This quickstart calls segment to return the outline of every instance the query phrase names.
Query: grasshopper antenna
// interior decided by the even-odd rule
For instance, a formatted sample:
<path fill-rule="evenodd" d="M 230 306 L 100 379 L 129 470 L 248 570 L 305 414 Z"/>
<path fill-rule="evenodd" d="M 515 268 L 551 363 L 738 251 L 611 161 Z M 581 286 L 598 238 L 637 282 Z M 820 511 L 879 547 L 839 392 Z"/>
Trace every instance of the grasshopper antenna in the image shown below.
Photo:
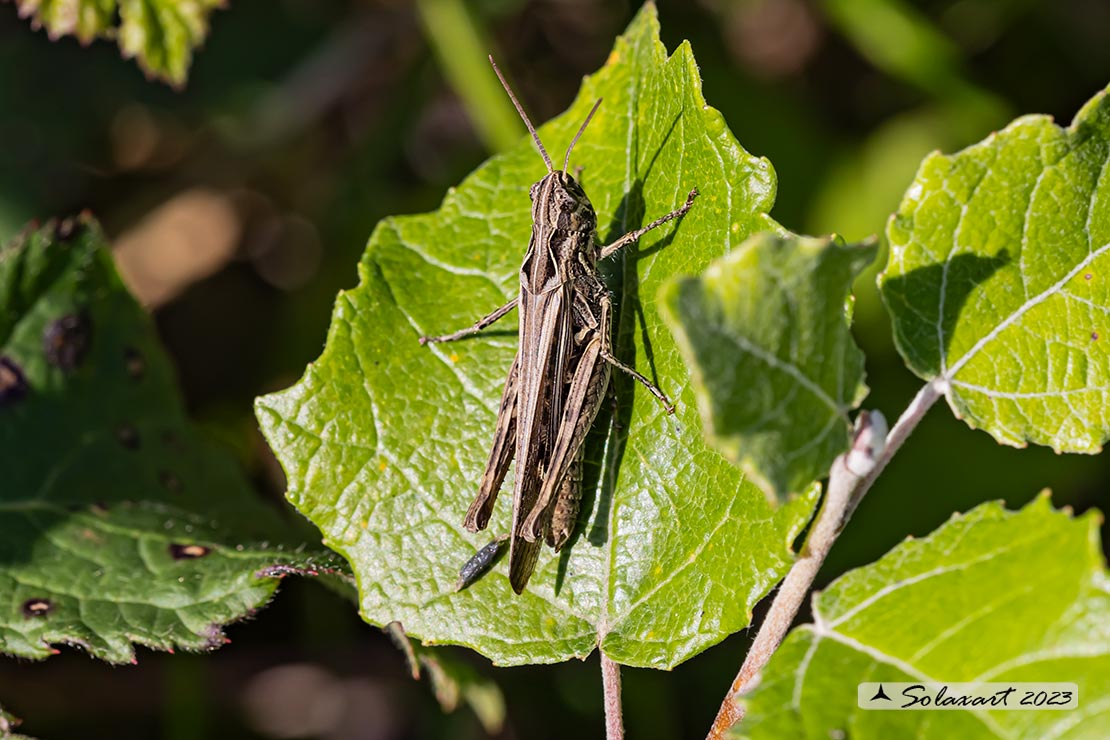
<path fill-rule="evenodd" d="M 565 157 L 563 171 L 566 172 L 569 165 L 569 161 L 572 151 L 603 100 L 600 97 L 594 105 L 588 114 L 574 138 L 568 148 Z"/>
<path fill-rule="evenodd" d="M 533 138 L 546 165 L 549 173 L 554 172 L 551 160 L 538 135 L 535 129 L 491 55 L 489 55 L 489 60 L 494 70 L 515 107 Z"/>

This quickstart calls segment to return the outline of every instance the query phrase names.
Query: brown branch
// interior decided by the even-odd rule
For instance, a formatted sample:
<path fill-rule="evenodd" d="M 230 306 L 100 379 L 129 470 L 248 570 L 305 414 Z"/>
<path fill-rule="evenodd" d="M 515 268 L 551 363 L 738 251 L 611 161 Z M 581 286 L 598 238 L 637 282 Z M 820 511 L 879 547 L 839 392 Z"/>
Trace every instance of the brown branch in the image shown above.
<path fill-rule="evenodd" d="M 745 707 L 738 699 L 757 685 L 762 671 L 785 637 L 826 556 L 858 504 L 892 457 L 929 409 L 944 394 L 942 382 L 934 381 L 924 386 L 887 436 L 885 419 L 876 412 L 860 412 L 851 450 L 837 457 L 830 470 L 828 487 L 823 503 L 800 554 L 783 581 L 738 673 L 721 705 L 706 740 L 722 740 L 732 726 L 743 719 Z"/>

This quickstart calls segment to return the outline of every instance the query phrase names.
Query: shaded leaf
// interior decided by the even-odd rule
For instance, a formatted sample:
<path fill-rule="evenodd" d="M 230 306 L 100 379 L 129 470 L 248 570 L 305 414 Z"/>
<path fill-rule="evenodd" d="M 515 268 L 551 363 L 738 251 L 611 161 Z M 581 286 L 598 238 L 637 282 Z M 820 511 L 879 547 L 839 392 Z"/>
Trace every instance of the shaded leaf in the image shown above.
<path fill-rule="evenodd" d="M 1093 513 L 1075 519 L 1052 508 L 1046 494 L 1016 513 L 1007 511 L 998 503 L 983 504 L 966 515 L 957 515 L 925 539 L 905 541 L 874 564 L 844 574 L 814 599 L 814 623 L 794 629 L 766 668 L 759 686 L 746 699 L 749 713 L 733 734 L 748 738 L 900 738 L 1025 739 L 1110 737 L 1110 582 L 1102 560 L 1098 535 L 1099 517 Z M 1073 712 L 997 711 L 884 712 L 857 709 L 857 683 L 878 681 L 967 682 L 1074 682 L 1079 685 L 1080 709 Z"/>
<path fill-rule="evenodd" d="M 117 39 L 121 52 L 125 58 L 135 58 L 146 74 L 180 86 L 185 82 L 194 49 L 202 43 L 207 33 L 208 17 L 212 10 L 225 6 L 224 0 L 14 0 L 21 16 L 30 17 L 35 28 L 44 27 L 52 39 L 73 34 L 83 45 L 99 38 Z"/>
<path fill-rule="evenodd" d="M 897 347 L 915 374 L 943 383 L 950 407 L 971 426 L 984 428 L 1000 442 L 1023 447 L 1029 441 L 1063 452 L 1098 452 L 1110 433 L 1110 174 L 1110 100 L 1104 91 L 1090 101 L 1066 130 L 1045 116 L 1024 116 L 980 143 L 951 156 L 936 154 L 926 158 L 887 230 L 891 262 L 879 282 L 893 320 Z"/>
<path fill-rule="evenodd" d="M 667 417 L 657 400 L 615 372 L 616 418 L 605 408 L 587 444 L 585 496 L 576 536 L 558 556 L 545 550 L 528 588 L 519 598 L 510 591 L 505 562 L 461 593 L 453 591 L 460 567 L 477 549 L 508 529 L 510 502 L 502 496 L 487 532 L 471 535 L 461 523 L 486 461 L 501 391 L 516 348 L 515 313 L 484 336 L 449 345 L 421 347 L 417 337 L 462 328 L 514 296 L 530 230 L 528 190 L 545 170 L 529 139 L 483 165 L 447 197 L 438 213 L 387 219 L 376 228 L 359 268 L 360 286 L 338 297 L 325 351 L 295 387 L 257 401 L 260 425 L 289 476 L 289 499 L 325 533 L 327 543 L 350 560 L 360 584 L 362 616 L 375 625 L 401 620 L 410 634 L 425 641 L 468 645 L 501 664 L 559 661 L 588 655 L 597 644 L 618 662 L 671 667 L 748 624 L 752 605 L 779 579 L 792 560 L 790 546 L 812 511 L 814 490 L 775 510 L 745 476 L 704 444 L 688 373 L 651 300 L 667 276 L 696 273 L 753 232 L 776 226 L 767 215 L 776 185 L 769 163 L 751 156 L 737 144 L 717 111 L 705 105 L 691 49 L 685 43 L 669 58 L 659 40 L 654 7 L 648 4 L 618 40 L 604 68 L 588 78 L 570 111 L 541 128 L 540 135 L 557 160 L 598 96 L 605 102 L 575 150 L 571 166 L 584 165 L 583 182 L 597 212 L 604 243 L 682 204 L 691 187 L 702 193 L 683 220 L 654 232 L 607 264 L 619 311 L 614 330 L 616 353 L 655 381 L 679 403 L 677 416 Z"/>
<path fill-rule="evenodd" d="M 426 673 L 432 691 L 444 712 L 453 713 L 463 701 L 471 708 L 487 733 L 495 735 L 501 731 L 506 715 L 504 696 L 495 682 L 487 678 L 451 652 L 453 647 L 429 647 L 409 640 L 400 622 L 391 622 L 384 629 L 404 655 L 413 679 L 418 680 Z"/>
<path fill-rule="evenodd" d="M 133 659 L 133 642 L 160 649 L 216 647 L 224 642 L 221 626 L 250 613 L 270 599 L 277 578 L 258 578 L 255 571 L 278 564 L 304 569 L 339 567 L 324 551 L 290 551 L 287 542 L 296 540 L 274 510 L 257 501 L 229 453 L 197 434 L 184 415 L 171 370 L 149 320 L 119 281 L 96 223 L 84 218 L 32 230 L 0 250 L 0 466 L 4 479 L 0 501 L 0 652 L 39 659 L 55 652 L 50 643 L 75 644 L 108 661 L 123 662 Z"/>
<path fill-rule="evenodd" d="M 422 665 L 427 672 L 429 680 L 438 701 L 445 711 L 452 712 L 463 702 L 474 712 L 484 730 L 491 735 L 499 734 L 504 725 L 506 713 L 504 696 L 495 682 L 483 676 L 471 666 L 442 649 L 417 646 L 417 651 Z"/>
<path fill-rule="evenodd" d="M 676 278 L 664 286 L 659 299 L 689 366 L 707 436 L 725 456 L 742 467 L 772 495 L 782 499 L 826 474 L 834 458 L 848 447 L 851 424 L 847 414 L 861 402 L 865 394 L 862 352 L 855 346 L 849 330 L 850 290 L 855 277 L 875 258 L 875 243 L 857 246 L 834 241 L 763 233 L 752 237 L 696 277 Z"/>

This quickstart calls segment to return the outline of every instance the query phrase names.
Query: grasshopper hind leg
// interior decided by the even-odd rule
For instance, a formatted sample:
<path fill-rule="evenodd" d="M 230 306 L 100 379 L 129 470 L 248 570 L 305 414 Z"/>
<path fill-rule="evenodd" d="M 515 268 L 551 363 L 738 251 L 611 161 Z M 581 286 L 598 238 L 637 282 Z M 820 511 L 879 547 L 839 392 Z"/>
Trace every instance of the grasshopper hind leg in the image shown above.
<path fill-rule="evenodd" d="M 503 392 L 498 415 L 498 424 L 490 454 L 476 497 L 466 513 L 464 525 L 470 532 L 476 532 L 485 528 L 492 513 L 497 496 L 513 459 L 515 451 L 515 436 L 517 417 L 517 391 L 519 379 L 518 357 L 511 367 Z"/>
<path fill-rule="evenodd" d="M 556 497 L 545 539 L 547 544 L 557 553 L 570 539 L 576 529 L 582 494 L 582 469 L 584 453 L 582 448 L 568 470 Z"/>
<path fill-rule="evenodd" d="M 516 595 L 522 594 L 535 568 L 542 542 L 528 542 L 521 537 L 517 536 L 510 539 L 510 583 Z"/>

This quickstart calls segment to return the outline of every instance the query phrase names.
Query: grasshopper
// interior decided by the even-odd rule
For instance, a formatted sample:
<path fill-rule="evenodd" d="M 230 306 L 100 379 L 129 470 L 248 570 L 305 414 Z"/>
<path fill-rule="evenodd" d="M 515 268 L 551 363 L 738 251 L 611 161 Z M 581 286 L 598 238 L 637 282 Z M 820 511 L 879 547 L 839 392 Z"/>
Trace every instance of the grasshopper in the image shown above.
<path fill-rule="evenodd" d="M 598 412 L 609 383 L 611 367 L 627 373 L 653 394 L 671 415 L 675 409 L 663 392 L 640 373 L 615 358 L 611 342 L 612 300 L 598 273 L 597 263 L 661 225 L 686 214 L 698 193 L 693 189 L 682 207 L 603 246 L 598 244 L 596 211 L 579 183 L 568 172 L 571 153 L 602 101 L 598 99 L 567 149 L 562 169 L 556 170 L 538 134 L 491 56 L 490 63 L 531 135 L 547 168 L 547 174 L 530 188 L 532 235 L 520 271 L 519 295 L 466 329 L 442 336 L 420 338 L 421 343 L 454 341 L 473 335 L 505 316 L 515 307 L 519 309 L 519 347 L 504 387 L 491 451 L 476 497 L 465 515 L 464 526 L 473 533 L 486 527 L 511 462 L 516 460 L 510 545 L 510 584 L 517 594 L 522 593 L 535 567 L 542 540 L 558 552 L 574 533 L 580 503 L 584 440 Z M 476 577 L 497 555 L 493 542 L 464 567 L 459 587 Z"/>

